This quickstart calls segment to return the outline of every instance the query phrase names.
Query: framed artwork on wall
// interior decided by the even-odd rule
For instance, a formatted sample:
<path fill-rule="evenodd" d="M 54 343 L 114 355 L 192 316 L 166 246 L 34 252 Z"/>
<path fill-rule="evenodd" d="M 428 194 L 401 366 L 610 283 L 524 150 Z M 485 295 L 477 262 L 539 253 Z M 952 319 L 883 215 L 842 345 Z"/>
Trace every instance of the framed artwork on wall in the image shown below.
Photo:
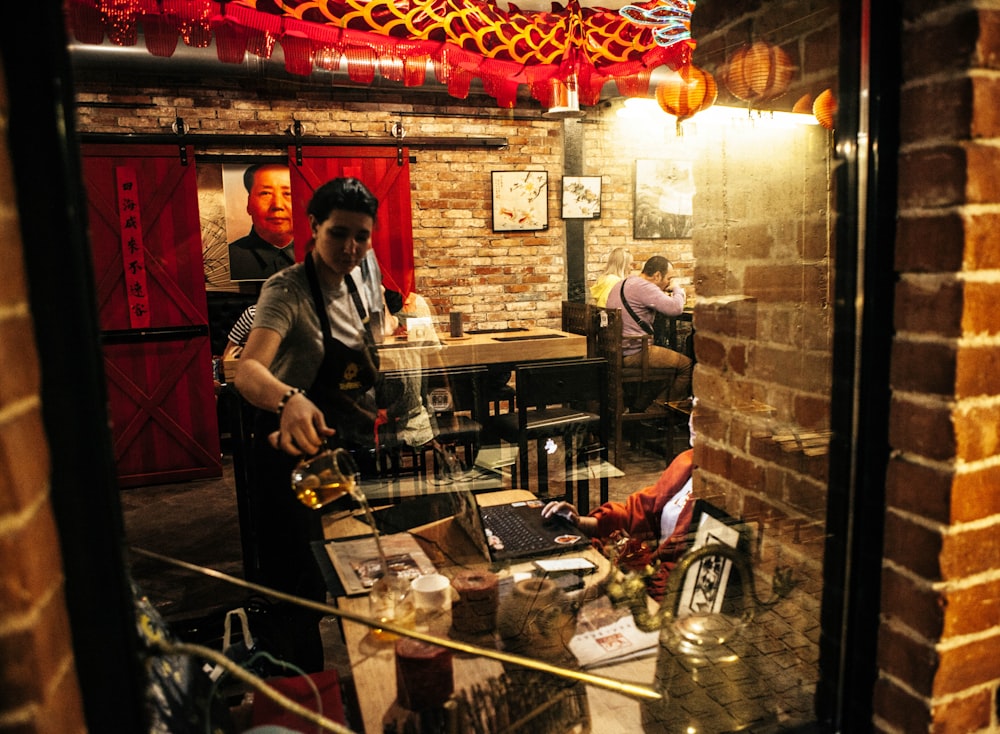
<path fill-rule="evenodd" d="M 547 229 L 547 184 L 548 174 L 544 171 L 492 171 L 492 206 L 494 231 L 534 231 Z"/>
<path fill-rule="evenodd" d="M 562 176 L 562 219 L 586 219 L 599 218 L 601 213 L 601 188 L 602 180 L 600 176 Z"/>
<path fill-rule="evenodd" d="M 639 239 L 686 239 L 692 237 L 694 184 L 691 161 L 677 160 L 637 160 L 635 166 L 634 238 Z"/>

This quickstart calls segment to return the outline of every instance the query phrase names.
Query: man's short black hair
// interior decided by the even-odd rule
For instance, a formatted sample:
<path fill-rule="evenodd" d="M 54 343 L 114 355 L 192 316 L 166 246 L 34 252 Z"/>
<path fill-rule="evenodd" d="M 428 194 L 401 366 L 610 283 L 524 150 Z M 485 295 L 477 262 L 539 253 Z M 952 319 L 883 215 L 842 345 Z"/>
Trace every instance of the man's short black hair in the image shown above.
<path fill-rule="evenodd" d="M 653 276 L 658 273 L 668 274 L 671 268 L 671 264 L 669 260 L 662 256 L 652 256 L 645 263 L 642 272 L 644 275 Z"/>

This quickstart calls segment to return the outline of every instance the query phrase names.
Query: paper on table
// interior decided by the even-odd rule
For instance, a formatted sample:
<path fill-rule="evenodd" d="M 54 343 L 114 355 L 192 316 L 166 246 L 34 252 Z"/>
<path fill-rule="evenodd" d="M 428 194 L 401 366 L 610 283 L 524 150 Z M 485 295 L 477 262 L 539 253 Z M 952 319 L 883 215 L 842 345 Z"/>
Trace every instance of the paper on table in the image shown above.
<path fill-rule="evenodd" d="M 578 616 L 576 635 L 567 644 L 582 668 L 590 668 L 620 662 L 642 656 L 654 654 L 658 650 L 659 631 L 645 632 L 638 629 L 630 612 L 613 608 L 605 596 L 585 605 Z"/>
<path fill-rule="evenodd" d="M 373 536 L 366 536 L 347 540 L 325 542 L 326 552 L 348 595 L 366 594 L 376 579 L 381 576 L 381 564 Z M 435 572 L 436 568 L 410 533 L 397 533 L 380 537 L 391 570 L 402 576 L 410 578 Z"/>

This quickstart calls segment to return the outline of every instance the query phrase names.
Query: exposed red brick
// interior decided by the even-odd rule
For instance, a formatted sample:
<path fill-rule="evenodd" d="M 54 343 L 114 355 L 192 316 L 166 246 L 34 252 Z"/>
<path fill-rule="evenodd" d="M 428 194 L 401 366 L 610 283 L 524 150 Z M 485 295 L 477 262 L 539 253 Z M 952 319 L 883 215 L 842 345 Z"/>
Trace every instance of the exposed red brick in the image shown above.
<path fill-rule="evenodd" d="M 742 375 L 746 374 L 747 364 L 747 353 L 746 346 L 742 344 L 738 344 L 731 347 L 728 352 L 727 364 L 730 369 L 737 374 Z M 701 344 L 699 339 L 695 344 Z M 700 361 L 700 355 L 698 357 Z"/>
<path fill-rule="evenodd" d="M 23 527 L 0 536 L 0 557 L 5 559 L 0 570 L 0 615 L 26 615 L 36 601 L 62 585 L 62 567 L 58 553 L 30 553 L 18 552 L 18 548 L 58 548 L 59 541 L 55 526 L 47 505 L 43 506 Z"/>
<path fill-rule="evenodd" d="M 997 317 L 997 304 L 1000 297 L 1000 284 L 971 281 L 964 286 L 965 310 L 962 325 L 966 333 L 995 335 L 1000 332 L 1000 321 Z M 1000 170 L 1000 159 L 997 160 L 998 166 L 996 170 Z M 1000 190 L 996 198 L 1000 201 Z"/>
<path fill-rule="evenodd" d="M 1000 268 L 1000 249 L 997 245 L 997 239 L 1000 234 L 1000 214 L 984 213 L 980 214 L 967 214 L 966 219 L 965 256 L 965 268 L 969 270 Z"/>
<path fill-rule="evenodd" d="M 939 74 L 948 69 L 955 70 L 967 68 L 975 53 L 979 27 L 977 13 L 967 11 L 954 14 L 940 13 L 937 22 L 920 24 L 903 35 L 903 78 L 908 81 L 922 76 Z M 909 1 L 904 4 L 904 18 L 916 18 L 927 12 L 939 10 L 943 4 L 932 0 Z"/>
<path fill-rule="evenodd" d="M 887 508 L 896 508 L 937 522 L 948 523 L 951 517 L 952 484 L 954 480 L 954 472 L 907 461 L 904 456 L 896 456 L 890 459 L 887 472 L 886 493 Z"/>
<path fill-rule="evenodd" d="M 934 649 L 883 624 L 879 632 L 877 659 L 881 669 L 903 681 L 919 695 L 927 697 L 931 695 L 934 681 L 940 662 L 937 654 Z M 915 731 L 910 728 L 905 731 Z"/>
<path fill-rule="evenodd" d="M 985 632 L 996 627 L 1000 616 L 1000 580 L 991 580 L 984 583 L 966 587 L 961 587 L 948 591 L 946 595 L 947 612 L 943 638 Z M 1000 655 L 1000 639 L 992 646 Z"/>
<path fill-rule="evenodd" d="M 945 460 L 955 456 L 957 441 L 950 408 L 945 404 L 930 406 L 896 399 L 891 402 L 890 417 L 889 440 L 894 449 L 912 452 L 932 459 Z"/>
<path fill-rule="evenodd" d="M 1000 394 L 1000 347 L 996 346 L 975 345 L 977 346 L 964 346 L 959 349 L 957 357 L 957 376 L 954 394 L 957 399 Z"/>
<path fill-rule="evenodd" d="M 897 338 L 892 347 L 891 370 L 891 382 L 893 389 L 950 396 L 954 391 L 956 378 L 956 360 L 957 346 L 949 343 L 905 341 Z"/>
<path fill-rule="evenodd" d="M 990 683 L 1000 678 L 1000 638 L 995 637 L 991 640 L 977 641 L 940 651 L 940 662 L 934 685 L 934 697 L 957 693 L 967 689 Z"/>
<path fill-rule="evenodd" d="M 995 569 L 1000 561 L 1000 519 L 992 525 L 946 534 L 943 539 L 940 558 L 941 573 L 944 579 L 949 580 L 959 579 Z"/>
<path fill-rule="evenodd" d="M 1000 152 L 995 145 L 984 143 L 970 143 L 967 147 L 967 201 L 971 203 L 988 203 L 1000 201 L 1000 184 L 996 172 L 1000 166 Z"/>
<path fill-rule="evenodd" d="M 969 695 L 954 699 L 945 704 L 939 704 L 934 706 L 931 713 L 934 722 L 929 731 L 933 734 L 965 734 L 969 732 L 986 731 L 991 724 L 991 697 L 988 690 L 978 690 Z"/>
<path fill-rule="evenodd" d="M 966 181 L 966 152 L 959 146 L 917 149 L 899 156 L 899 205 L 901 209 L 950 206 L 965 203 Z"/>
<path fill-rule="evenodd" d="M 900 133 L 902 141 L 908 142 L 945 137 L 959 140 L 966 139 L 969 135 L 973 110 L 971 103 L 973 98 L 973 81 L 967 77 L 948 77 L 928 83 L 903 89 L 900 99 Z M 924 114 L 929 110 L 934 110 L 934 115 Z"/>
<path fill-rule="evenodd" d="M 946 336 L 956 336 L 960 334 L 963 312 L 963 293 L 961 284 L 950 282 L 928 284 L 904 279 L 896 287 L 894 311 L 897 330 Z"/>
<path fill-rule="evenodd" d="M 990 465 L 971 472 L 963 472 L 955 476 L 952 492 L 952 518 L 954 522 L 968 522 L 1000 514 L 1000 492 L 996 491 L 1000 484 L 1000 466 Z"/>
<path fill-rule="evenodd" d="M 900 215 L 897 225 L 895 256 L 895 265 L 898 270 L 910 272 L 952 272 L 961 269 L 965 239 L 965 224 L 961 216 L 956 212 L 947 212 L 930 216 L 922 214 Z"/>
<path fill-rule="evenodd" d="M 981 405 L 964 410 L 956 411 L 954 415 L 956 442 L 956 457 L 970 462 L 988 458 L 1000 452 L 1000 422 L 998 422 L 996 409 L 987 405 Z"/>
<path fill-rule="evenodd" d="M 942 552 L 943 542 L 941 534 L 892 513 L 886 515 L 884 539 L 884 556 L 928 581 L 941 581 L 942 575 L 940 556 Z M 896 611 L 891 609 L 887 613 Z"/>
<path fill-rule="evenodd" d="M 712 338 L 710 334 L 699 334 L 697 340 L 697 347 L 699 364 L 714 367 L 723 371 L 726 367 L 726 349 L 724 345 L 717 340 Z"/>
<path fill-rule="evenodd" d="M 876 683 L 874 693 L 874 704 L 875 714 L 889 723 L 893 731 L 912 732 L 923 732 L 927 731 L 931 721 L 931 714 L 926 700 L 914 697 L 909 692 L 902 689 L 889 680 L 879 679 Z"/>
<path fill-rule="evenodd" d="M 881 608 L 893 610 L 893 617 L 922 636 L 929 639 L 937 639 L 944 629 L 945 603 L 942 594 L 915 583 L 910 578 L 890 569 L 884 569 L 882 575 Z"/>

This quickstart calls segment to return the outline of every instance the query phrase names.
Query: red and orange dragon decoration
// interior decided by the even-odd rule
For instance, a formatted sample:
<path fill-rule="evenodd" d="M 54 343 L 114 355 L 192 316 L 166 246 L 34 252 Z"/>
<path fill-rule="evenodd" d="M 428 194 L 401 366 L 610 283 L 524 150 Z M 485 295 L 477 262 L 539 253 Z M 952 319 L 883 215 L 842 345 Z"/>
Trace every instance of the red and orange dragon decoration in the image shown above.
<path fill-rule="evenodd" d="M 453 97 L 466 98 L 472 78 L 481 78 L 485 90 L 504 108 L 514 107 L 519 84 L 527 84 L 533 97 L 548 107 L 552 80 L 577 79 L 580 103 L 595 105 L 605 82 L 614 80 L 623 94 L 646 94 L 651 69 L 663 65 L 676 69 L 689 63 L 695 44 L 689 29 L 695 0 L 654 0 L 618 8 L 581 7 L 579 0 L 571 0 L 564 6 L 554 2 L 550 12 L 522 11 L 510 3 L 506 11 L 485 0 L 233 0 L 67 0 L 69 26 L 80 43 L 102 43 L 105 37 L 121 46 L 138 44 L 138 26 L 151 54 L 172 56 L 179 38 L 192 47 L 208 47 L 214 35 L 219 60 L 241 64 L 247 52 L 269 59 L 275 43 L 280 43 L 289 72 L 308 76 L 315 69 L 337 70 L 344 59 L 351 80 L 369 84 L 376 74 L 411 87 L 423 84 L 428 62 L 433 62 L 434 73 Z"/>

